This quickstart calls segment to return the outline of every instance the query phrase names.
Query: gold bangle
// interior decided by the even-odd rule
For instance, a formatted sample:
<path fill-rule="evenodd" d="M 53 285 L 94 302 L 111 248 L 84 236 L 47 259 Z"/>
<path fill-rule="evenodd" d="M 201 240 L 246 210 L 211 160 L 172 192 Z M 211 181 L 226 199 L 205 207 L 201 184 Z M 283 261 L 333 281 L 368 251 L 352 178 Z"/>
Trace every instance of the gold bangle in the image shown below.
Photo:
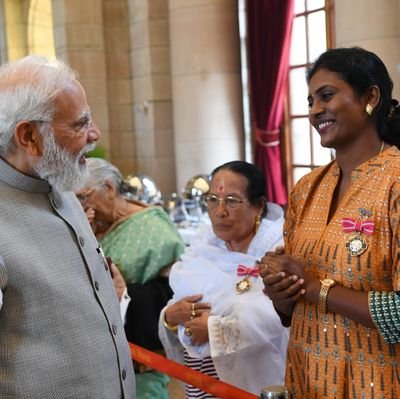
<path fill-rule="evenodd" d="M 165 318 L 165 314 L 164 312 L 163 323 L 164 327 L 171 331 L 176 332 L 178 329 L 178 325 L 172 326 L 169 324 L 167 322 Z"/>

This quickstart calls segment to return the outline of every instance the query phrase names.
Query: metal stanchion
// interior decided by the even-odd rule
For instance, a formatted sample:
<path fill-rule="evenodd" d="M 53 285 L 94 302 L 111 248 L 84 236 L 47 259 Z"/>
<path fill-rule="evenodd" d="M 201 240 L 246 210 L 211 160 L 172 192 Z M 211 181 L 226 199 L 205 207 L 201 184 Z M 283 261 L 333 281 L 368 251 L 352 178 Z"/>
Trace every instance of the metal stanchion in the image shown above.
<path fill-rule="evenodd" d="M 260 397 L 260 399 L 290 399 L 290 394 L 288 390 L 285 386 L 277 385 L 271 385 L 263 388 Z"/>

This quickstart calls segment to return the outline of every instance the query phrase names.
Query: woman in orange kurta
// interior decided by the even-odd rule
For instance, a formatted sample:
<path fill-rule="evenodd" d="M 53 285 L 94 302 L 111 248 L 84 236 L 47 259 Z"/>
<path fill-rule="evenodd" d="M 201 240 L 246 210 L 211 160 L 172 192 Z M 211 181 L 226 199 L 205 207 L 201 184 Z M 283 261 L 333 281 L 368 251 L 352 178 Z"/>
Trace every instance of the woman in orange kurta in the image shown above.
<path fill-rule="evenodd" d="M 300 180 L 291 194 L 285 227 L 285 253 L 271 253 L 263 258 L 261 272 L 267 294 L 271 297 L 283 323 L 292 326 L 287 358 L 286 383 L 295 398 L 316 398 L 393 399 L 400 396 L 400 301 L 395 291 L 400 291 L 399 259 L 400 241 L 400 152 L 394 145 L 400 144 L 399 111 L 396 101 L 391 99 L 392 83 L 383 62 L 374 54 L 359 48 L 329 50 L 320 56 L 308 72 L 310 120 L 320 135 L 322 145 L 336 149 L 336 160 L 324 167 L 318 168 Z"/>

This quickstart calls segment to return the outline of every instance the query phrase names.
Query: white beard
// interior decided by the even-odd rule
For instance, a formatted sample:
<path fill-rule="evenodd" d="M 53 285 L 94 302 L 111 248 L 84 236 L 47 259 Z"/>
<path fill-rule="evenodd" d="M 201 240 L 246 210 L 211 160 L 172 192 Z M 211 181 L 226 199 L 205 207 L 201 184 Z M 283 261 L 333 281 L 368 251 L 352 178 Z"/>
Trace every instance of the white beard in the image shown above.
<path fill-rule="evenodd" d="M 87 178 L 88 173 L 86 164 L 80 164 L 79 161 L 82 156 L 96 147 L 94 142 L 86 145 L 76 156 L 59 146 L 55 140 L 53 128 L 42 127 L 41 131 L 43 139 L 44 149 L 43 154 L 38 164 L 33 167 L 35 173 L 42 179 L 47 181 L 52 187 L 58 191 L 73 191 L 82 186 Z"/>

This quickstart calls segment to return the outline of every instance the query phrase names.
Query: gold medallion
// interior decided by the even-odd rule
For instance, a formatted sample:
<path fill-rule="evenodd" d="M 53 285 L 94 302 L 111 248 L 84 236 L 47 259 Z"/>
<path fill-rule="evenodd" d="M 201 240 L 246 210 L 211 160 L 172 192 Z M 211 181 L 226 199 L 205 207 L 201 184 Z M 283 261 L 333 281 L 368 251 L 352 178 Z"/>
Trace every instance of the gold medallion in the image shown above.
<path fill-rule="evenodd" d="M 348 253 L 352 256 L 358 256 L 365 252 L 368 248 L 368 244 L 366 240 L 359 234 L 354 234 L 347 240 L 345 245 Z"/>
<path fill-rule="evenodd" d="M 236 289 L 240 294 L 246 292 L 250 290 L 251 286 L 250 280 L 248 275 L 245 276 L 243 280 L 240 280 L 236 285 Z"/>

